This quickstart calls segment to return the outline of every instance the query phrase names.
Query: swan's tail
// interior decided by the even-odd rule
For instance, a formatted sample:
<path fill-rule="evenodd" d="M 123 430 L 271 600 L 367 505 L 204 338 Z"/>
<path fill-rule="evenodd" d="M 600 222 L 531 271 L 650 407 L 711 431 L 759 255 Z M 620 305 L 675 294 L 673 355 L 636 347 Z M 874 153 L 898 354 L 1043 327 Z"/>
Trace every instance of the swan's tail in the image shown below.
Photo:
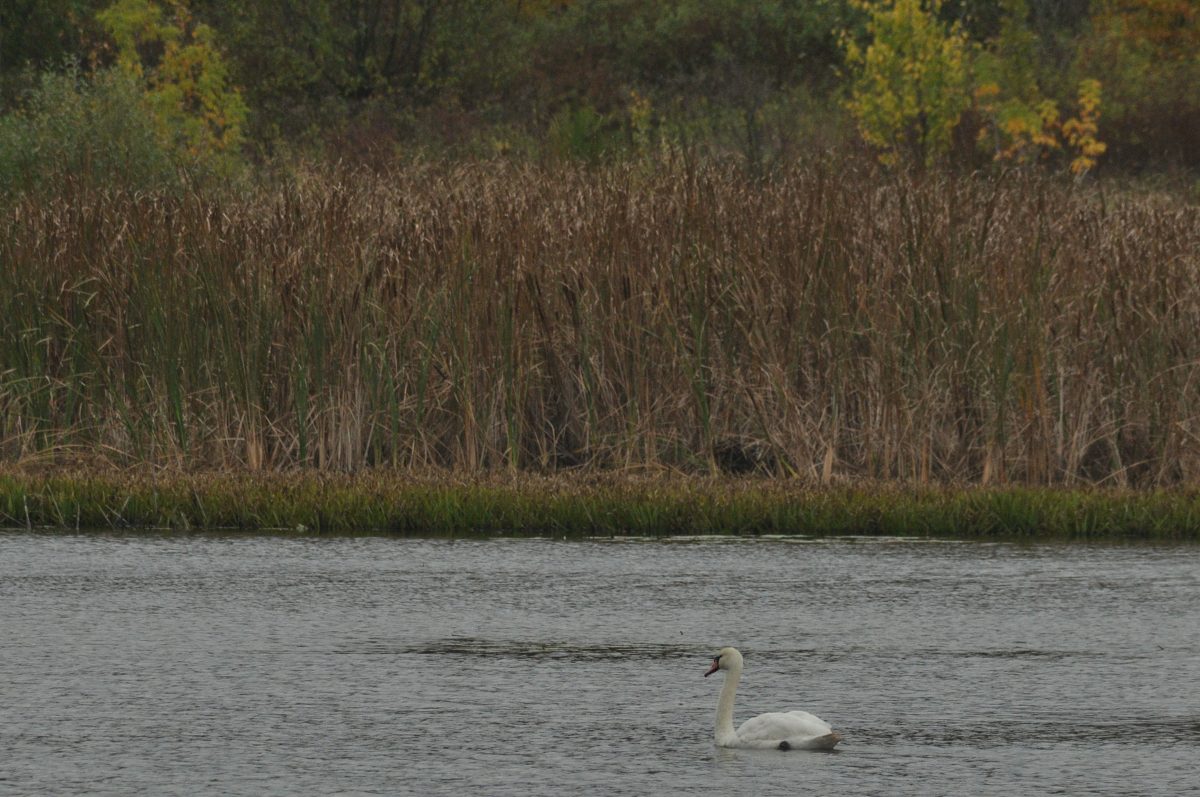
<path fill-rule="evenodd" d="M 831 732 L 821 736 L 798 740 L 786 740 L 779 743 L 778 749 L 783 750 L 799 749 L 812 750 L 831 750 L 844 738 L 837 732 Z"/>

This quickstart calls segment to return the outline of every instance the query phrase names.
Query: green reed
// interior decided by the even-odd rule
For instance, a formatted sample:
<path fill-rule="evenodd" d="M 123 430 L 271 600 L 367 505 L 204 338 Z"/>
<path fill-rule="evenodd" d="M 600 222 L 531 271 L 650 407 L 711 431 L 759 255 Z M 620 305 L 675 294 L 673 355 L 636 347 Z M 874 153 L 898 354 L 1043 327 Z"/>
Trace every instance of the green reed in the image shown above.
<path fill-rule="evenodd" d="M 818 487 L 794 480 L 659 476 L 551 477 L 511 476 L 466 480 L 447 474 L 377 470 L 355 476 L 333 476 L 319 472 L 245 474 L 74 470 L 47 472 L 27 471 L 0 473 L 0 528 L 107 529 L 217 529 L 319 533 L 602 536 L 723 535 L 888 535 L 899 536 L 1192 541 L 1200 538 L 1200 495 L 1190 492 L 1024 488 L 906 488 L 882 484 Z"/>

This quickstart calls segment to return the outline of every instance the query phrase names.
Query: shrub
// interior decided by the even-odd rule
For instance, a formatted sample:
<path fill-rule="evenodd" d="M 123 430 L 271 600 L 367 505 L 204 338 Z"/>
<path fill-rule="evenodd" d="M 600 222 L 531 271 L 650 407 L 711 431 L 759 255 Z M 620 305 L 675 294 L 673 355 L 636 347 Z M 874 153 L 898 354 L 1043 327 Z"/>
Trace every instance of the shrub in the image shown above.
<path fill-rule="evenodd" d="M 105 70 L 86 78 L 73 68 L 62 74 L 44 73 L 22 107 L 0 116 L 0 190 L 9 194 L 72 177 L 93 183 L 143 188 L 177 183 L 178 175 L 170 155 L 156 134 L 155 119 L 142 101 L 142 91 L 130 76 L 118 70 Z"/>
<path fill-rule="evenodd" d="M 593 162 L 598 161 L 620 143 L 618 134 L 613 123 L 590 106 L 584 106 L 579 108 L 564 107 L 552 120 L 548 132 L 548 140 L 552 151 L 558 156 Z"/>
<path fill-rule="evenodd" d="M 857 119 L 863 139 L 880 150 L 883 162 L 894 162 L 905 156 L 927 164 L 949 151 L 954 130 L 970 102 L 970 44 L 958 23 L 947 26 L 938 19 L 943 0 L 887 0 L 859 4 L 870 14 L 866 29 L 871 42 L 863 46 L 847 37 L 846 58 L 855 71 L 848 108 Z"/>

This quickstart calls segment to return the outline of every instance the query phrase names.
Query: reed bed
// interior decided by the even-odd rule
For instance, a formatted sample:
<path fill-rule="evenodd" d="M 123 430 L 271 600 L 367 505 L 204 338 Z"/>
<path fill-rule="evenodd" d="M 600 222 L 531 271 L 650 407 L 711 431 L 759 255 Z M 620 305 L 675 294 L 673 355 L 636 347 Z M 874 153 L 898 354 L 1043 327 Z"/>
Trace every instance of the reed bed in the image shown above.
<path fill-rule="evenodd" d="M 52 194 L 14 199 L 0 207 L 0 462 L 142 464 L 188 470 L 362 472 L 369 469 L 442 469 L 451 473 L 669 470 L 697 474 L 762 472 L 810 484 L 852 482 L 1161 488 L 1194 483 L 1200 474 L 1200 209 L 1182 201 L 1025 175 L 892 174 L 854 160 L 812 159 L 757 178 L 733 166 L 668 158 L 593 168 L 500 163 L 406 164 L 385 172 L 313 171 L 252 188 L 152 194 L 68 183 Z"/>

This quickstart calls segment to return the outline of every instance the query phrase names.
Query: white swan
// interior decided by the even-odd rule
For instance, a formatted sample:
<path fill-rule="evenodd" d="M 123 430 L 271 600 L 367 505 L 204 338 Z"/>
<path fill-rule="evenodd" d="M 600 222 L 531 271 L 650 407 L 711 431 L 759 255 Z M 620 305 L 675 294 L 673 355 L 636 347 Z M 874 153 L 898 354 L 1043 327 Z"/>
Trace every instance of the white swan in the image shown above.
<path fill-rule="evenodd" d="M 724 647 L 713 659 L 711 668 L 705 673 L 705 677 L 719 670 L 727 671 L 717 708 L 715 730 L 715 741 L 718 746 L 730 748 L 832 750 L 842 738 L 829 724 L 812 714 L 800 711 L 766 713 L 753 717 L 734 729 L 732 716 L 735 693 L 743 670 L 743 656 L 734 647 Z"/>

